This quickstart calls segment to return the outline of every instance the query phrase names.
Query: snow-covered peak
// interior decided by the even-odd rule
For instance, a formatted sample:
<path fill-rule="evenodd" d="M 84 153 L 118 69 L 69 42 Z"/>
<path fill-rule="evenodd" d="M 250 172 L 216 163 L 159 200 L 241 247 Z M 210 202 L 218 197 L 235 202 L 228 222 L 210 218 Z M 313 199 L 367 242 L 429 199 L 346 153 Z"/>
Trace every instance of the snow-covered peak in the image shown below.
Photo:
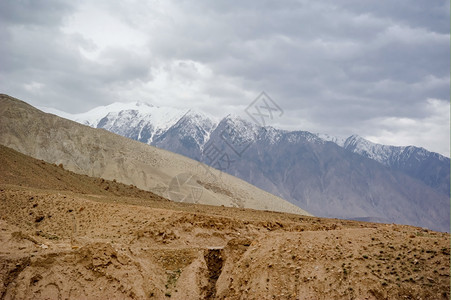
<path fill-rule="evenodd" d="M 343 147 L 348 148 L 354 147 L 360 150 L 361 151 L 371 151 L 371 150 L 380 148 L 381 145 L 371 142 L 358 135 L 353 134 L 355 135 L 352 135 L 346 139 L 345 140 L 343 144 Z"/>
<path fill-rule="evenodd" d="M 47 108 L 41 108 L 44 112 L 52 113 L 57 115 L 77 122 L 86 125 L 93 127 L 97 127 L 100 121 L 106 117 L 111 120 L 116 119 L 126 119 L 127 111 L 129 114 L 133 111 L 133 118 L 152 124 L 155 129 L 166 130 L 175 124 L 184 116 L 192 118 L 194 122 L 204 123 L 207 121 L 213 126 L 218 123 L 218 119 L 201 111 L 186 108 L 160 107 L 141 101 L 137 101 L 133 102 L 117 102 L 104 106 L 100 106 L 83 113 L 75 114 L 66 113 L 55 109 Z"/>
<path fill-rule="evenodd" d="M 262 127 L 254 123 L 250 122 L 239 116 L 234 114 L 229 114 L 221 121 L 223 122 L 228 126 L 232 127 L 239 135 L 242 139 L 246 140 L 251 141 L 255 140 L 259 135 L 260 131 Z"/>
<path fill-rule="evenodd" d="M 347 138 L 343 146 L 345 149 L 377 161 L 385 165 L 390 166 L 409 159 L 412 157 L 419 161 L 425 160 L 429 157 L 433 157 L 441 161 L 449 159 L 437 153 L 431 152 L 421 147 L 409 146 L 400 146 L 384 145 L 372 142 L 364 138 L 357 135 L 353 135 Z"/>
<path fill-rule="evenodd" d="M 289 132 L 287 130 L 279 129 L 275 128 L 271 126 L 261 126 L 242 117 L 238 115 L 230 114 L 224 118 L 222 122 L 229 126 L 233 127 L 234 131 L 236 131 L 242 139 L 249 141 L 253 141 L 258 140 L 263 141 L 270 144 L 275 144 L 280 141 L 283 136 Z"/>
<path fill-rule="evenodd" d="M 262 135 L 269 143 L 270 144 L 275 144 L 280 141 L 284 134 L 288 133 L 287 132 L 286 130 L 277 129 L 273 127 L 269 126 L 266 126 L 262 128 Z"/>
<path fill-rule="evenodd" d="M 390 161 L 393 156 L 397 154 L 402 153 L 405 147 L 399 147 L 383 145 L 371 142 L 357 135 L 352 135 L 345 140 L 343 147 L 346 149 L 359 154 L 375 160 L 381 163 L 385 164 Z"/>
<path fill-rule="evenodd" d="M 317 133 L 316 135 L 323 140 L 326 141 L 332 142 L 336 144 L 341 147 L 344 147 L 345 142 L 347 138 L 343 137 L 335 136 L 327 134 Z"/>
<path fill-rule="evenodd" d="M 43 110 L 94 128 L 103 128 L 121 135 L 147 143 L 152 143 L 155 137 L 160 136 L 177 124 L 181 124 L 193 133 L 198 129 L 207 139 L 219 122 L 215 117 L 201 111 L 185 108 L 163 107 L 158 107 L 142 101 L 126 102 L 117 102 L 104 106 L 97 107 L 84 113 L 76 114 L 70 114 L 55 110 L 49 109 L 43 109 Z"/>
<path fill-rule="evenodd" d="M 73 114 L 61 111 L 53 108 L 43 107 L 39 107 L 39 109 L 45 112 L 57 115 L 64 118 L 68 119 L 87 125 L 95 127 L 101 119 L 111 113 L 117 113 L 121 111 L 131 110 L 135 110 L 139 111 L 143 113 L 150 112 L 152 109 L 159 108 L 148 103 L 140 101 L 133 102 L 117 102 L 104 106 L 99 106 L 92 109 L 86 112 L 82 113 Z"/>
<path fill-rule="evenodd" d="M 110 130 L 111 127 L 120 128 L 128 127 L 130 128 L 141 127 L 145 125 L 151 125 L 154 131 L 157 132 L 165 131 L 176 123 L 187 113 L 187 109 L 176 109 L 164 107 L 147 106 L 143 109 L 136 107 L 131 107 L 118 111 L 112 111 L 102 117 L 97 117 L 90 119 L 79 119 L 78 122 L 87 124 L 94 127 L 101 127 Z"/>
<path fill-rule="evenodd" d="M 131 102 L 127 103 L 117 102 L 104 106 L 100 106 L 93 109 L 87 112 L 73 115 L 72 119 L 80 123 L 91 126 L 96 127 L 100 120 L 109 114 L 116 113 L 123 111 L 137 111 L 141 114 L 152 114 L 160 110 L 160 108 L 144 102 L 138 101 L 136 102 Z"/>
<path fill-rule="evenodd" d="M 206 122 L 212 125 L 213 126 L 217 125 L 219 123 L 219 119 L 207 113 L 201 111 L 190 109 L 186 112 L 185 117 L 190 118 L 202 124 Z"/>

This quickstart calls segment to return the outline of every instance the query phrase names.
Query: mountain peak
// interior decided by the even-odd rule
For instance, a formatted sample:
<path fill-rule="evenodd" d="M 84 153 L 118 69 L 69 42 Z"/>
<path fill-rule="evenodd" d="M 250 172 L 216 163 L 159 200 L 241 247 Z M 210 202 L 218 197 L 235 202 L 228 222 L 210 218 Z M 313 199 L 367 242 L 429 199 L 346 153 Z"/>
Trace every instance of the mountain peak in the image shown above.
<path fill-rule="evenodd" d="M 317 136 L 323 140 L 325 141 L 332 142 L 336 144 L 341 147 L 344 147 L 345 142 L 347 139 L 348 138 L 338 136 L 328 135 L 330 134 L 317 133 L 316 136 Z"/>
<path fill-rule="evenodd" d="M 196 119 L 205 120 L 209 120 L 207 121 L 213 124 L 218 124 L 219 120 L 214 116 L 212 115 L 199 110 L 189 109 L 188 109 L 185 115 L 187 117 L 191 117 Z"/>
<path fill-rule="evenodd" d="M 158 107 L 156 106 L 155 106 L 152 104 L 139 100 L 134 103 L 137 107 Z"/>

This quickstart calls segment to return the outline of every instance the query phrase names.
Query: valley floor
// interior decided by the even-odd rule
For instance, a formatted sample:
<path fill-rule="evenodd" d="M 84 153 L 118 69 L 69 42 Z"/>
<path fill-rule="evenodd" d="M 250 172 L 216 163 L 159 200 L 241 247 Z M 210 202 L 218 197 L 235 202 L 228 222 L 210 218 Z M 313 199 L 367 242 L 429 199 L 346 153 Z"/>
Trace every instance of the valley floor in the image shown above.
<path fill-rule="evenodd" d="M 175 203 L 144 196 L 136 197 L 93 194 L 70 191 L 42 189 L 9 184 L 0 184 L 0 299 L 274 299 L 449 299 L 450 281 L 449 234 L 430 231 L 416 227 L 308 217 L 281 213 Z"/>

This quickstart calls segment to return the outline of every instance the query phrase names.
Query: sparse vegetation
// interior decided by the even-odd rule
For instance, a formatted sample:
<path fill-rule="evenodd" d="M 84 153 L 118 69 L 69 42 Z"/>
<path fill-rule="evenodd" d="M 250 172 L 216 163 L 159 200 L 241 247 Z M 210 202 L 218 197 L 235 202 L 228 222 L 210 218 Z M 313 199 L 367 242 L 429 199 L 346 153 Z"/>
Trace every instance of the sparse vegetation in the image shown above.
<path fill-rule="evenodd" d="M 125 298 L 179 298 L 189 291 L 198 299 L 213 294 L 220 298 L 254 297 L 259 299 L 269 295 L 288 299 L 309 293 L 317 297 L 390 299 L 420 297 L 424 299 L 438 299 L 449 296 L 449 234 L 419 231 L 416 227 L 367 223 L 343 220 L 324 219 L 269 212 L 166 202 L 146 192 L 130 193 L 135 187 L 84 176 L 81 180 L 76 174 L 38 161 L 39 168 L 45 168 L 50 188 L 43 188 L 42 176 L 0 176 L 0 180 L 19 180 L 24 185 L 13 185 L 14 181 L 0 182 L 0 236 L 9 242 L 0 245 L 3 257 L 0 279 L 11 284 L 0 286 L 0 294 L 32 294 L 39 290 L 44 295 L 61 292 L 61 298 L 70 298 L 70 293 L 87 291 L 101 299 L 121 295 Z M 205 256 L 207 246 L 221 254 L 217 258 Z M 53 181 L 51 172 L 57 172 L 59 180 Z M 103 282 L 101 289 L 94 282 Z M 69 186 L 63 190 L 61 182 Z M 75 243 L 71 246 L 72 235 Z"/>

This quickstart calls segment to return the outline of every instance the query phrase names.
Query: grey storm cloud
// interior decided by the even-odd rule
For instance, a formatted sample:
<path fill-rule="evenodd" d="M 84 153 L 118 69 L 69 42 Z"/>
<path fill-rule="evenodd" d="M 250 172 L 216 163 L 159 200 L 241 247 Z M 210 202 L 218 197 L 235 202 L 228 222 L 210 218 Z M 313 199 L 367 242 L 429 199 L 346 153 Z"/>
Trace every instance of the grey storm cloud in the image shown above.
<path fill-rule="evenodd" d="M 384 141 L 384 134 L 402 132 L 399 142 L 412 143 L 443 153 L 449 152 L 449 128 L 449 83 L 450 60 L 449 1 L 362 1 L 354 0 L 332 1 L 295 0 L 283 1 L 164 1 L 19 1 L 5 0 L 0 3 L 0 36 L 4 43 L 0 50 L 0 77 L 3 91 L 37 105 L 52 107 L 69 112 L 79 112 L 115 101 L 149 100 L 156 104 L 191 105 L 218 115 L 229 109 L 240 112 L 263 90 L 270 94 L 286 112 L 285 118 L 278 123 L 281 127 L 344 135 L 357 133 Z M 406 119 L 416 122 L 411 133 L 397 121 Z M 137 33 L 135 38 L 114 27 L 117 22 Z M 422 140 L 418 131 L 422 123 L 429 125 Z M 439 124 L 448 114 L 448 125 Z M 84 24 L 91 24 L 92 28 L 82 28 Z M 91 29 L 101 33 L 90 35 Z M 96 12 L 109 17 L 97 17 Z"/>
<path fill-rule="evenodd" d="M 52 27 L 61 23 L 64 15 L 69 13 L 74 9 L 70 1 L 47 0 L 43 1 L 23 0 L 19 0 L 15 1 L 11 0 L 0 1 L 0 22 L 2 23 L 13 24 L 23 26 L 48 26 Z"/>

